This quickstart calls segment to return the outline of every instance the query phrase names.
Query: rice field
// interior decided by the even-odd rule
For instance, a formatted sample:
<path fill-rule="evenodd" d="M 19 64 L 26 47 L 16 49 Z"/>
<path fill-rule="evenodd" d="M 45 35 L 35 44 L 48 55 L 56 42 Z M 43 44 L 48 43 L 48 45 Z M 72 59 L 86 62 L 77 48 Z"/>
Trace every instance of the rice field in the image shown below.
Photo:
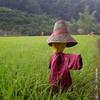
<path fill-rule="evenodd" d="M 82 70 L 78 71 L 79 70 L 70 70 L 73 82 L 72 86 L 71 86 L 67 92 L 62 93 L 60 92 L 55 95 L 52 98 L 50 87 L 48 83 L 48 79 L 49 71 L 48 67 L 49 61 L 49 57 L 52 52 L 52 48 L 47 45 L 47 37 L 43 36 L 39 37 L 38 36 L 32 37 L 0 37 L 0 100 L 94 100 L 95 96 L 95 69 L 96 67 L 100 68 L 100 63 L 99 45 L 100 37 L 98 36 L 90 36 L 83 35 L 79 36 L 74 36 L 78 42 L 79 42 L 77 46 L 70 48 L 66 48 L 64 52 L 67 53 L 81 53 L 83 60 L 83 66 Z"/>

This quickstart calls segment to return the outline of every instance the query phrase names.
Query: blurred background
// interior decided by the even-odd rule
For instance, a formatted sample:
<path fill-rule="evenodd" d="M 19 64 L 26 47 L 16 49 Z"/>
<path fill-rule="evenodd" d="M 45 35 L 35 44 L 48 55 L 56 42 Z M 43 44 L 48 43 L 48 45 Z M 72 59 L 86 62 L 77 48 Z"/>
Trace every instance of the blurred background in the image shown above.
<path fill-rule="evenodd" d="M 22 35 L 33 35 L 31 36 L 40 35 L 47 35 L 51 34 L 53 26 L 56 20 L 61 19 L 63 19 L 67 21 L 65 22 L 69 25 L 71 34 L 100 34 L 100 0 L 0 0 L 0 34 L 1 36 Z"/>

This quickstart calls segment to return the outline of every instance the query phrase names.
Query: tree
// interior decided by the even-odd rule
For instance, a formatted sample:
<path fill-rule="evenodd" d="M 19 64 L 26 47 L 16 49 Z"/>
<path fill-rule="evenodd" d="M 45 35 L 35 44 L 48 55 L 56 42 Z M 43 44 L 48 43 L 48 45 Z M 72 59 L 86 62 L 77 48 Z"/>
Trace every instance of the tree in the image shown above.
<path fill-rule="evenodd" d="M 91 32 L 92 31 L 97 32 L 97 21 L 95 16 L 96 12 L 97 11 L 93 11 L 91 14 L 89 11 L 89 9 L 87 5 L 86 7 L 83 12 L 84 13 L 79 13 L 79 20 L 77 22 L 78 27 L 84 30 L 85 33 L 83 34 L 87 34 Z"/>

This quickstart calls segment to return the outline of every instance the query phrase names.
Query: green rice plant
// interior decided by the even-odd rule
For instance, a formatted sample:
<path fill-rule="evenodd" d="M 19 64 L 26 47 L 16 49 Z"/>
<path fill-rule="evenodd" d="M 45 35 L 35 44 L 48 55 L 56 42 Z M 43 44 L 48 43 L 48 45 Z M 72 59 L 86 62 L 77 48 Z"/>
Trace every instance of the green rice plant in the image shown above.
<path fill-rule="evenodd" d="M 48 46 L 46 41 L 48 37 L 44 36 L 38 37 L 39 36 L 33 37 L 27 37 L 29 36 L 23 37 L 0 37 L 0 100 L 94 100 L 95 94 L 95 68 L 100 66 L 99 62 L 100 62 L 99 42 L 100 38 L 99 36 L 97 36 L 79 35 L 81 36 L 74 36 L 77 41 L 78 41 L 78 45 L 74 47 L 70 48 L 66 48 L 64 52 L 67 53 L 79 53 L 82 55 L 83 61 L 83 67 L 80 71 L 74 70 L 70 70 L 73 82 L 72 86 L 69 88 L 67 92 L 62 93 L 60 92 L 53 96 L 51 94 L 51 90 L 49 85 L 48 82 L 49 71 L 48 66 L 49 62 L 49 58 L 52 52 L 52 48 Z"/>

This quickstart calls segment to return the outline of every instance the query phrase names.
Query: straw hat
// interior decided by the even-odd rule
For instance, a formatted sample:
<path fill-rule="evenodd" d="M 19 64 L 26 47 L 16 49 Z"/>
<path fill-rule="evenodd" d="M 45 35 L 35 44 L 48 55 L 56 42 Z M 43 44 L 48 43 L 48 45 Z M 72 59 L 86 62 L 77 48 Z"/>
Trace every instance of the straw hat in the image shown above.
<path fill-rule="evenodd" d="M 64 20 L 59 20 L 55 23 L 54 27 L 53 32 L 49 38 L 48 39 L 48 43 L 51 47 L 52 45 L 52 43 L 66 43 L 67 44 L 66 47 L 71 47 L 77 44 L 77 41 L 70 35 L 68 31 L 67 26 Z"/>

